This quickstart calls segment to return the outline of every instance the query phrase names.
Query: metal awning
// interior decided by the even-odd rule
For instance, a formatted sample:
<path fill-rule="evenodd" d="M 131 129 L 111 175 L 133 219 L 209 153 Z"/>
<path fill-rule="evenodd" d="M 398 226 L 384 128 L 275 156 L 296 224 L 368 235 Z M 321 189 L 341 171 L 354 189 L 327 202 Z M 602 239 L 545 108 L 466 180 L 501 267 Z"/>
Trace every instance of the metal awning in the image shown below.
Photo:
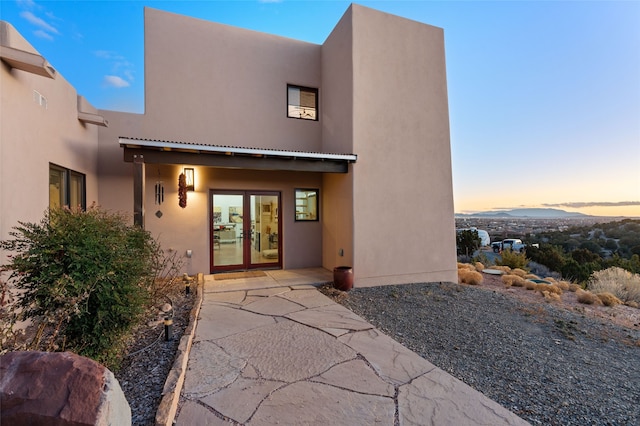
<path fill-rule="evenodd" d="M 133 162 L 135 158 L 143 158 L 144 163 L 165 164 L 189 164 L 223 168 L 265 170 L 307 171 L 314 172 L 343 173 L 348 172 L 348 164 L 356 162 L 358 156 L 354 154 L 346 154 L 294 151 L 274 149 L 239 147 L 181 142 L 119 137 L 119 145 L 124 148 L 124 161 Z"/>

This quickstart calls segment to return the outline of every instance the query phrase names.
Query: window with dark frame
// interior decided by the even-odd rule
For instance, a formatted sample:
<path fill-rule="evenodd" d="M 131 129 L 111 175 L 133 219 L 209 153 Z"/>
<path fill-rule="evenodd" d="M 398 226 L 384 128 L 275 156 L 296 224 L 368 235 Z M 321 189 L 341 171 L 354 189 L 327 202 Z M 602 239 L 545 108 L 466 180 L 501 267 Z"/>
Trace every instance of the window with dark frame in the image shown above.
<path fill-rule="evenodd" d="M 52 164 L 49 165 L 49 208 L 57 208 L 65 206 L 75 208 L 79 207 L 86 210 L 86 192 L 85 175 L 69 169 Z"/>
<path fill-rule="evenodd" d="M 287 117 L 309 120 L 318 121 L 318 89 L 292 85 L 287 85 Z"/>
<path fill-rule="evenodd" d="M 295 221 L 319 221 L 319 189 L 295 189 Z"/>

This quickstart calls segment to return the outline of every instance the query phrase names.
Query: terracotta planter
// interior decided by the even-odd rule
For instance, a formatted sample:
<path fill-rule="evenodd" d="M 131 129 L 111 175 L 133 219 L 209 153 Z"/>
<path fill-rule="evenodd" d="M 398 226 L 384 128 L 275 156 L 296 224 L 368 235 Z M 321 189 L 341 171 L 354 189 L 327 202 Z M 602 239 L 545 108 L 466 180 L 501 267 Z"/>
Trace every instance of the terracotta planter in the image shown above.
<path fill-rule="evenodd" d="M 353 268 L 349 266 L 340 266 L 334 268 L 333 273 L 333 283 L 335 288 L 344 291 L 349 291 L 353 286 L 354 281 Z"/>

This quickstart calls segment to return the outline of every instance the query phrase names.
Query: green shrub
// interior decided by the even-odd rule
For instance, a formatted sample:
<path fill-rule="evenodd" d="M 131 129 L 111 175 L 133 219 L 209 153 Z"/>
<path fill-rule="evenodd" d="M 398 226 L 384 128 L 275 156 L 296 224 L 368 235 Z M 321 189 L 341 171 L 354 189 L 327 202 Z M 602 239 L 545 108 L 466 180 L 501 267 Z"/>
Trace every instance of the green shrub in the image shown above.
<path fill-rule="evenodd" d="M 513 269 L 517 269 L 528 270 L 526 267 L 528 262 L 525 253 L 522 253 L 510 250 L 503 250 L 501 254 L 501 259 L 496 260 L 496 265 L 504 266 L 508 266 Z"/>
<path fill-rule="evenodd" d="M 38 329 L 30 344 L 30 349 L 47 350 L 70 350 L 107 364 L 117 362 L 120 340 L 136 321 L 148 299 L 159 247 L 150 234 L 138 227 L 127 225 L 125 217 L 95 208 L 86 211 L 63 209 L 49 210 L 39 224 L 20 222 L 10 234 L 14 239 L 0 242 L 0 247 L 13 253 L 6 268 L 10 271 L 9 281 L 17 290 L 17 302 L 21 312 L 21 319 L 30 319 Z"/>
<path fill-rule="evenodd" d="M 481 244 L 481 240 L 476 230 L 469 229 L 467 230 L 462 230 L 457 232 L 456 236 L 456 240 L 457 254 L 462 255 L 469 257 L 479 248 Z"/>

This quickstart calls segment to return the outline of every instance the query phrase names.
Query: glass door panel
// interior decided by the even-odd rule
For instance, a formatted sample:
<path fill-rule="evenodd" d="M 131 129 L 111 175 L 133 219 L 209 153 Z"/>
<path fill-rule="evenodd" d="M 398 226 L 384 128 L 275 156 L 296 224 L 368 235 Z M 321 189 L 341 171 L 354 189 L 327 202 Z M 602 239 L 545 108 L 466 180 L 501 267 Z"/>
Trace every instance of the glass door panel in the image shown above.
<path fill-rule="evenodd" d="M 275 263 L 279 263 L 279 233 L 278 218 L 279 204 L 277 195 L 250 195 L 251 212 L 252 242 L 250 252 L 252 265 Z"/>
<path fill-rule="evenodd" d="M 212 240 L 213 262 L 214 267 L 238 265 L 239 266 L 244 264 L 243 244 L 244 226 L 243 214 L 244 194 L 213 194 Z"/>

